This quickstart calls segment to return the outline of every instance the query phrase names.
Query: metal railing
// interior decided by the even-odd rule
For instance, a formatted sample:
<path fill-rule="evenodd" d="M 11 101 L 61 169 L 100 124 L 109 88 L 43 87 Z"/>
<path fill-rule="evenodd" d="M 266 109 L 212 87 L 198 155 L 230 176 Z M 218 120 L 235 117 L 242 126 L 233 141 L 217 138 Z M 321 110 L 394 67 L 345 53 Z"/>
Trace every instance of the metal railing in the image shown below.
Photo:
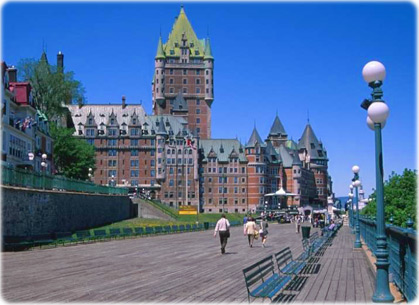
<path fill-rule="evenodd" d="M 411 228 L 403 228 L 389 224 L 386 224 L 386 232 L 390 264 L 389 270 L 390 276 L 390 281 L 394 283 L 400 290 L 408 301 L 411 301 L 415 299 L 417 294 L 417 277 L 416 272 L 417 268 L 416 257 L 416 231 Z M 371 250 L 373 255 L 375 256 L 376 246 L 376 224 L 375 219 L 360 215 L 359 224 L 360 222 L 360 232 L 363 239 L 366 244 Z"/>
<path fill-rule="evenodd" d="M 2 185 L 16 186 L 35 189 L 56 190 L 73 191 L 77 192 L 105 194 L 112 195 L 128 195 L 128 188 L 121 188 L 98 185 L 91 182 L 73 179 L 41 173 L 29 171 L 23 169 L 13 168 L 2 165 L 1 168 L 2 173 L 1 178 Z"/>

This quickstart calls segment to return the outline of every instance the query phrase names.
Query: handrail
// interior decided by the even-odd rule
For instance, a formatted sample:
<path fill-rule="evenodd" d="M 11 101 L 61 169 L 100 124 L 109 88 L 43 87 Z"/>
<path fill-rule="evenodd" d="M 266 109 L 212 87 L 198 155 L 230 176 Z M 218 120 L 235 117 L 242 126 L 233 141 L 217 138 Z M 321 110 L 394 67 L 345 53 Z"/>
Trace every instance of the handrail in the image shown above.
<path fill-rule="evenodd" d="M 386 232 L 389 255 L 390 266 L 389 271 L 390 275 L 390 279 L 400 290 L 408 301 L 411 301 L 415 299 L 417 294 L 417 278 L 416 272 L 417 268 L 416 257 L 416 244 L 417 240 L 416 231 L 410 228 L 403 228 L 389 224 L 386 224 Z M 365 243 L 371 250 L 375 257 L 376 245 L 376 222 L 375 220 L 365 216 L 360 216 L 359 222 L 361 235 Z"/>
<path fill-rule="evenodd" d="M 128 189 L 99 185 L 97 185 L 91 182 L 73 179 L 60 176 L 55 176 L 47 174 L 43 174 L 18 168 L 14 168 L 3 165 L 1 167 L 2 172 L 1 179 L 1 185 L 16 186 L 35 189 L 56 190 L 75 191 L 73 192 L 93 193 L 115 195 L 128 195 Z"/>

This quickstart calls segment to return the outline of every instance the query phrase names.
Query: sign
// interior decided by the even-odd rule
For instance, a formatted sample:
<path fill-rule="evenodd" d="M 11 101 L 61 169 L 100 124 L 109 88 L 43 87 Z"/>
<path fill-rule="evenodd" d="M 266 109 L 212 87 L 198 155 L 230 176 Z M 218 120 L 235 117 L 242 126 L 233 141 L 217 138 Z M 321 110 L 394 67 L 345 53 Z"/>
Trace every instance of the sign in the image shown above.
<path fill-rule="evenodd" d="M 197 213 L 197 207 L 195 206 L 179 206 L 179 215 L 196 215 Z"/>

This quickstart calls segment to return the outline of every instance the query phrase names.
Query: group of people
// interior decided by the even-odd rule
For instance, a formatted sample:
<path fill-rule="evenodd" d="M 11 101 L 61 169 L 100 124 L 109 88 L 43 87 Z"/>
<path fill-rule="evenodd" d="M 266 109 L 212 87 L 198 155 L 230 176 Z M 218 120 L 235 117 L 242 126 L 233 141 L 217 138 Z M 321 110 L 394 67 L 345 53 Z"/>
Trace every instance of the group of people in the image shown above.
<path fill-rule="evenodd" d="M 268 233 L 268 223 L 265 217 L 263 217 L 259 225 L 257 225 L 255 219 L 250 216 L 248 217 L 244 217 L 243 221 L 244 225 L 243 231 L 244 235 L 248 237 L 248 242 L 250 247 L 253 247 L 253 241 L 260 236 L 262 244 L 262 247 L 265 247 L 266 242 Z M 224 254 L 228 239 L 230 236 L 229 227 L 230 229 L 230 224 L 224 213 L 221 218 L 221 219 L 217 221 L 214 232 L 214 239 L 219 232 L 221 248 L 221 254 Z"/>

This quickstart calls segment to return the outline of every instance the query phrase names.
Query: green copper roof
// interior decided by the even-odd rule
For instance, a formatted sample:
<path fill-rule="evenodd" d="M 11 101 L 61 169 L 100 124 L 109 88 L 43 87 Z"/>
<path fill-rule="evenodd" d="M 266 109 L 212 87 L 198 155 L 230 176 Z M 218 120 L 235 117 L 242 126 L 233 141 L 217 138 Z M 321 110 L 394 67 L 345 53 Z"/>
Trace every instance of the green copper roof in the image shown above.
<path fill-rule="evenodd" d="M 280 145 L 278 149 L 278 152 L 281 157 L 283 164 L 283 165 L 285 168 L 289 168 L 292 167 L 293 163 L 293 157 L 288 151 L 285 147 L 284 145 Z"/>
<path fill-rule="evenodd" d="M 208 59 L 212 59 L 212 60 L 214 59 L 212 55 L 210 43 L 210 39 L 208 37 L 205 41 L 205 51 L 204 60 Z"/>
<path fill-rule="evenodd" d="M 169 34 L 169 38 L 167 42 L 164 46 L 165 55 L 170 56 L 179 57 L 181 53 L 180 48 L 183 44 L 184 39 L 186 39 L 186 45 L 190 51 L 191 57 L 204 57 L 204 51 L 202 45 L 198 39 L 184 11 L 183 7 L 181 7 L 181 11 L 174 24 L 171 33 Z"/>
<path fill-rule="evenodd" d="M 298 149 L 305 148 L 312 159 L 327 159 L 327 156 L 322 146 L 319 142 L 310 124 L 307 124 L 303 133 L 303 134 L 298 143 Z"/>
<path fill-rule="evenodd" d="M 165 59 L 165 55 L 164 53 L 162 41 L 161 37 L 160 35 L 157 49 L 157 53 L 155 59 Z"/>
<path fill-rule="evenodd" d="M 298 149 L 297 144 L 296 142 L 291 139 L 292 140 L 288 140 L 285 142 L 285 146 L 290 149 L 295 150 L 297 150 Z"/>
<path fill-rule="evenodd" d="M 283 126 L 280 120 L 279 119 L 278 115 L 276 115 L 275 119 L 269 133 L 269 135 L 287 135 Z"/>
<path fill-rule="evenodd" d="M 159 123 L 157 133 L 159 135 L 166 135 L 167 133 L 165 126 L 165 124 L 163 120 L 163 117 L 161 117 Z"/>
<path fill-rule="evenodd" d="M 186 101 L 183 97 L 182 93 L 180 91 L 173 102 L 173 106 L 172 110 L 174 111 L 178 111 L 187 112 L 188 110 L 188 106 Z"/>
<path fill-rule="evenodd" d="M 230 158 L 234 157 L 238 158 L 240 162 L 247 162 L 247 159 L 245 155 L 243 149 L 241 152 L 240 149 L 241 143 L 236 139 L 210 139 L 206 140 L 200 140 L 200 148 L 204 162 L 208 161 L 208 156 L 211 152 L 217 158 L 219 162 L 228 162 Z"/>
<path fill-rule="evenodd" d="M 253 131 L 247 144 L 246 143 L 246 147 L 254 147 L 256 143 L 259 143 L 259 145 L 264 146 L 264 143 L 261 138 L 256 129 L 256 127 L 254 127 Z"/>

